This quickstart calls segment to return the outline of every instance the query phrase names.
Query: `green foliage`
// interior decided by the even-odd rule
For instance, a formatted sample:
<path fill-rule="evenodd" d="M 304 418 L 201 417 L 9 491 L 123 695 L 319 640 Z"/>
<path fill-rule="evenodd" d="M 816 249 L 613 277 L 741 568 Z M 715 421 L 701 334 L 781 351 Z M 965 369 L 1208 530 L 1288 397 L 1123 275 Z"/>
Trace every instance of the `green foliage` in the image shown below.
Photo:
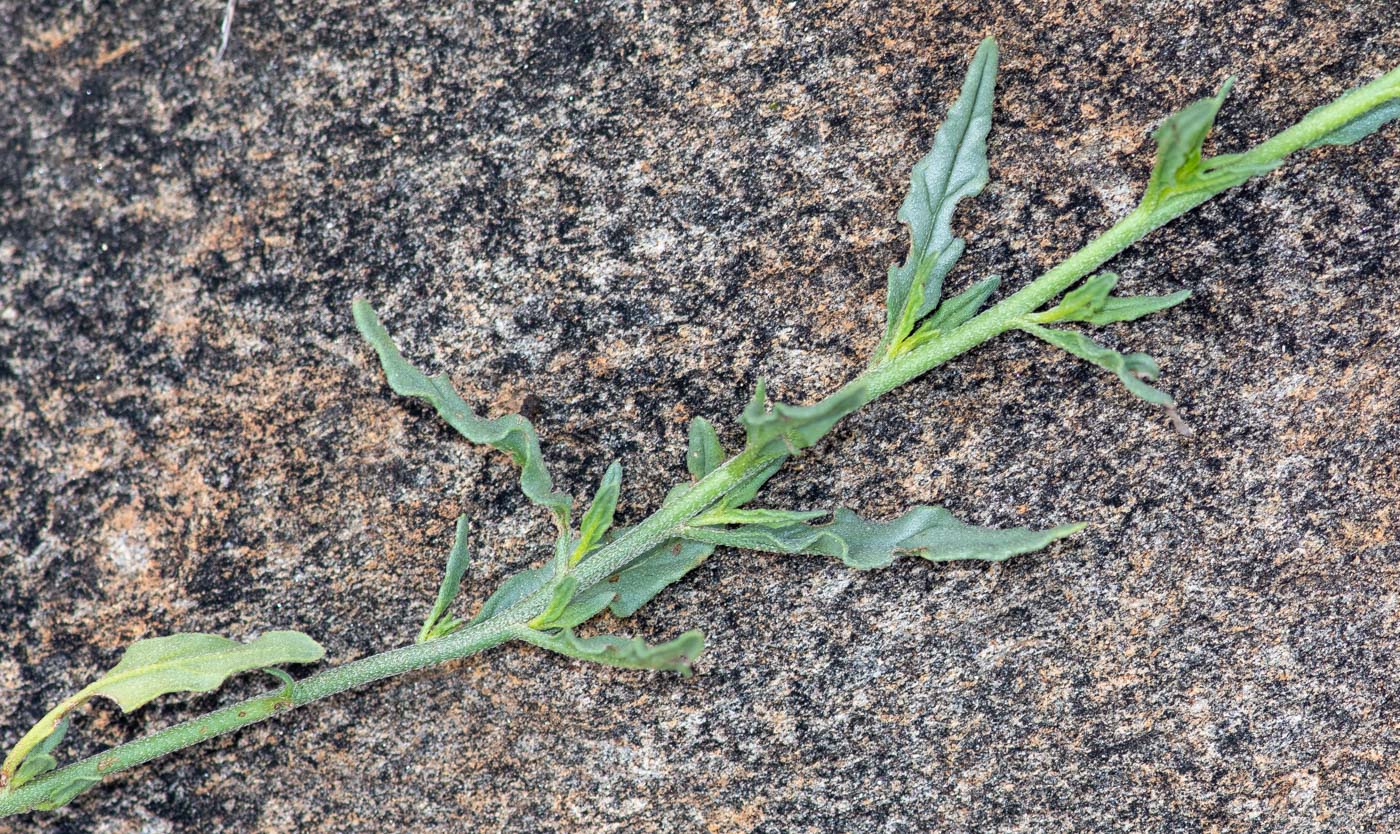
<path fill-rule="evenodd" d="M 960 257 L 966 244 L 951 232 L 952 217 L 959 201 L 980 193 L 989 180 L 985 141 L 990 128 L 999 53 L 994 40 L 988 38 L 980 44 L 971 62 L 959 96 L 936 134 L 931 151 L 913 167 L 910 189 L 898 213 L 898 219 L 910 227 L 911 247 L 905 262 L 889 269 L 885 333 L 875 352 L 875 363 L 897 354 L 906 337 L 912 333 L 917 323 L 939 305 L 943 280 Z"/>
<path fill-rule="evenodd" d="M 72 711 L 94 697 L 106 697 L 116 702 L 127 713 L 162 695 L 179 692 L 210 692 L 236 673 L 291 663 L 310 663 L 323 658 L 325 650 L 307 635 L 293 631 L 272 631 L 246 644 L 213 634 L 189 633 L 139 640 L 128 647 L 117 664 L 101 678 L 59 704 L 26 733 L 5 758 L 0 774 L 10 781 L 30 753 L 58 731 Z M 52 746 L 43 754 L 50 755 Z"/>
<path fill-rule="evenodd" d="M 605 580 L 607 587 L 616 594 L 610 606 L 611 613 L 618 617 L 629 617 L 663 590 L 678 581 L 712 554 L 714 547 L 703 543 L 672 538 L 658 545 Z"/>
<path fill-rule="evenodd" d="M 886 327 L 867 371 L 813 405 L 769 404 L 762 380 L 739 417 L 747 438 L 743 450 L 728 460 L 712 424 L 700 417 L 690 423 L 686 465 L 692 479 L 671 488 L 657 513 L 627 529 L 612 528 L 622 482 L 620 462 L 609 466 L 576 533 L 570 526 L 571 496 L 553 488 L 533 425 L 520 414 L 483 420 L 466 405 L 445 375 L 427 377 L 406 361 L 367 302 L 354 302 L 355 324 L 376 352 L 393 391 L 426 401 L 466 439 L 506 452 L 520 468 L 519 486 L 530 500 L 550 510 L 557 528 L 553 560 L 508 577 L 467 624 L 450 613 L 468 564 L 466 519 L 460 517 L 438 596 L 414 644 L 375 655 L 296 683 L 276 665 L 318 660 L 325 650 L 298 632 L 272 632 L 246 645 L 205 633 L 137 641 L 107 675 L 61 703 L 23 736 L 3 764 L 0 815 L 59 807 L 99 781 L 110 768 L 121 769 L 266 717 L 278 710 L 515 639 L 573 657 L 621 667 L 689 673 L 705 642 L 698 630 L 658 645 L 611 635 L 579 637 L 574 630 L 605 611 L 626 618 L 699 565 L 720 547 L 833 557 L 858 570 L 885 567 L 904 554 L 935 561 L 966 559 L 996 561 L 1039 550 L 1083 527 L 1076 524 L 1046 529 L 994 529 L 965 524 L 941 507 L 917 506 L 889 521 L 870 521 L 843 507 L 822 525 L 826 512 L 744 508 L 791 456 L 814 444 L 847 414 L 966 350 L 1018 328 L 1114 373 L 1136 396 L 1171 409 L 1172 399 L 1151 385 L 1159 369 L 1145 353 L 1120 354 L 1077 332 L 1045 326 L 1056 322 L 1125 323 L 1178 304 L 1189 295 L 1113 296 L 1118 276 L 1105 272 L 1087 278 L 1114 254 L 1216 193 L 1277 166 L 1287 154 L 1305 147 L 1354 142 L 1400 115 L 1400 68 L 1358 89 L 1248 152 L 1207 157 L 1202 149 L 1231 85 L 1167 118 L 1154 134 L 1158 154 L 1141 206 L 1057 267 L 979 315 L 1000 284 L 993 276 L 940 303 L 944 280 L 966 246 L 951 230 L 958 202 L 980 192 L 988 180 L 986 146 L 999 58 L 991 39 L 979 45 L 957 99 L 935 137 L 932 150 L 914 166 L 910 190 L 897 215 L 911 230 L 907 260 L 888 271 Z M 63 738 L 71 711 L 95 696 L 109 697 L 129 711 L 164 693 L 212 690 L 234 673 L 266 668 L 283 687 L 112 751 L 107 768 L 87 760 L 58 769 L 54 751 Z"/>
<path fill-rule="evenodd" d="M 581 536 L 573 555 L 572 560 L 575 564 L 585 556 L 612 526 L 619 495 L 621 479 L 621 464 L 615 461 L 608 468 L 592 503 L 582 519 L 580 528 Z"/>
<path fill-rule="evenodd" d="M 1175 403 L 1171 396 L 1144 381 L 1155 381 L 1161 373 L 1158 366 L 1150 356 L 1144 353 L 1123 354 L 1105 347 L 1077 332 L 1043 327 L 1035 324 L 1027 323 L 1021 328 L 1037 337 L 1093 364 L 1113 372 L 1130 392 L 1148 402 L 1161 406 L 1172 407 Z"/>
<path fill-rule="evenodd" d="M 1009 557 L 1042 549 L 1054 541 L 1077 532 L 1084 525 L 1072 524 L 1037 532 L 1028 528 L 996 529 L 964 524 L 943 507 L 919 506 L 888 522 L 869 522 L 847 509 L 836 509 L 831 522 L 821 525 L 793 522 L 779 524 L 749 523 L 725 528 L 687 527 L 681 535 L 707 544 L 778 553 L 818 555 L 836 558 L 856 570 L 888 567 L 898 555 L 913 555 L 934 562 L 961 560 L 1003 561 Z"/>
<path fill-rule="evenodd" d="M 1312 148 L 1328 145 L 1347 145 L 1354 144 L 1377 130 L 1390 121 L 1400 119 L 1400 98 L 1395 98 L 1378 105 L 1310 143 L 1307 147 Z M 1314 113 L 1323 108 L 1316 108 Z"/>
<path fill-rule="evenodd" d="M 688 448 L 686 458 L 687 469 L 695 480 L 703 478 L 723 463 L 725 454 L 713 425 L 701 417 L 696 417 L 690 423 L 688 433 Z"/>
<path fill-rule="evenodd" d="M 765 456 L 793 454 L 812 445 L 825 434 L 841 419 L 866 403 L 866 392 L 862 386 L 850 385 L 812 406 L 795 406 L 779 403 L 766 407 L 766 386 L 761 378 L 755 388 L 755 392 L 739 418 L 746 431 L 746 449 Z"/>
<path fill-rule="evenodd" d="M 624 668 L 669 671 L 688 677 L 692 672 L 692 664 L 704 648 L 704 637 L 701 632 L 692 630 L 671 641 L 656 645 L 649 644 L 639 638 L 626 639 L 610 635 L 603 635 L 584 638 L 579 637 L 571 630 L 566 629 L 553 635 L 531 630 L 520 634 L 521 639 L 539 646 L 571 657 Z"/>
<path fill-rule="evenodd" d="M 464 624 L 462 620 L 450 615 L 449 610 L 459 590 L 461 579 L 471 562 L 467 545 L 468 525 L 466 516 L 462 515 L 457 518 L 453 545 L 450 551 L 444 575 L 434 606 L 425 620 L 417 640 L 423 642 L 445 636 L 457 630 Z"/>
<path fill-rule="evenodd" d="M 1119 281 L 1119 276 L 1108 271 L 1086 279 L 1078 288 L 1068 291 L 1057 306 L 1032 318 L 1041 324 L 1059 321 L 1073 321 L 1100 325 L 1117 322 L 1132 321 L 1177 305 L 1189 298 L 1190 290 L 1183 290 L 1160 296 L 1113 296 L 1109 294 Z"/>
<path fill-rule="evenodd" d="M 56 757 L 51 755 L 66 735 L 71 719 L 66 717 L 60 721 L 52 732 L 25 755 L 10 782 L 13 787 L 18 787 L 56 768 L 58 763 Z"/>
<path fill-rule="evenodd" d="M 521 469 L 520 486 L 527 498 L 552 512 L 560 529 L 567 529 L 572 498 L 565 493 L 554 491 L 552 480 L 544 464 L 538 436 L 532 424 L 522 416 L 513 414 L 491 419 L 482 419 L 462 400 L 445 374 L 428 377 L 406 361 L 368 302 L 358 299 L 353 302 L 354 319 L 362 335 L 376 351 L 391 389 L 401 395 L 419 398 L 431 405 L 443 419 L 467 440 L 506 452 Z"/>
<path fill-rule="evenodd" d="M 1216 96 L 1196 101 L 1166 119 L 1153 135 L 1157 145 L 1157 158 L 1141 205 L 1148 210 L 1164 209 L 1169 212 L 1175 209 L 1174 200 L 1190 200 L 1201 195 L 1209 196 L 1237 185 L 1252 177 L 1273 170 L 1281 159 L 1256 160 L 1245 154 L 1227 154 L 1210 157 L 1203 156 L 1203 146 L 1218 113 L 1235 82 L 1233 77 L 1224 83 Z"/>

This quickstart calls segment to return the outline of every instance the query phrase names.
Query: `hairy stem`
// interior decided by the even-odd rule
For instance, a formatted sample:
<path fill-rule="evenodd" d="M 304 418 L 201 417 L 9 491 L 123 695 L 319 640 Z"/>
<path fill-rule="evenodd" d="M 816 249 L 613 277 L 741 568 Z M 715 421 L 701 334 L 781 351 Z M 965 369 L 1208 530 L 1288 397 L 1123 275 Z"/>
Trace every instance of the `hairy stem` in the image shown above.
<path fill-rule="evenodd" d="M 96 780 L 331 695 L 403 673 L 461 658 L 521 637 L 528 622 L 546 610 L 553 587 L 551 583 L 484 622 L 467 626 L 448 636 L 380 653 L 317 673 L 293 685 L 225 707 L 72 764 L 22 786 L 0 794 L 0 817 L 24 812 L 47 800 L 55 786 L 76 779 Z M 840 391 L 862 390 L 865 404 L 1019 324 L 1021 320 L 1147 234 L 1211 198 L 1220 191 L 1201 191 L 1134 210 L 1084 247 L 1022 289 L 957 328 L 869 368 Z M 606 579 L 645 552 L 674 537 L 680 528 L 776 459 L 749 450 L 736 455 L 651 516 L 567 572 L 578 580 L 580 592 Z M 1243 154 L 1252 163 L 1274 162 L 1317 141 L 1358 116 L 1400 96 L 1400 67 L 1308 114 L 1304 119 Z"/>

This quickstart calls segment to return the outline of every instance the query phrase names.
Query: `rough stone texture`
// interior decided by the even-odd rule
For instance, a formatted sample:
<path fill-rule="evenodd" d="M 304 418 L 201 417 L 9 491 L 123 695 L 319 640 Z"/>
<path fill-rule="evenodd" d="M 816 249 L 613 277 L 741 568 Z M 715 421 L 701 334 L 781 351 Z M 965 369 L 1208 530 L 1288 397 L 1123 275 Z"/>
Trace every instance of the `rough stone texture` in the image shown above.
<path fill-rule="evenodd" d="M 960 219 L 972 242 L 952 287 L 994 271 L 1017 287 L 1129 210 L 1150 166 L 1150 129 L 1167 113 L 1239 73 L 1216 147 L 1252 143 L 1400 59 L 1400 14 L 1392 2 L 1097 2 L 712 4 L 243 2 L 225 63 L 212 64 L 221 3 L 0 1 L 0 630 L 0 741 L 7 745 L 52 702 L 108 666 L 131 639 L 178 630 L 308 629 L 342 662 L 410 639 L 431 599 L 456 513 L 475 519 L 468 602 L 546 551 L 549 520 L 518 497 L 507 460 L 460 442 L 423 408 L 391 395 L 350 325 L 349 299 L 372 297 L 413 357 L 450 372 L 468 398 L 493 413 L 521 408 L 537 422 L 559 481 L 583 495 L 614 456 L 627 466 L 623 519 L 638 520 L 680 476 L 686 420 L 707 414 L 735 441 L 734 416 L 760 373 L 788 401 L 815 397 L 858 371 L 881 326 L 884 271 L 906 245 L 893 213 L 979 36 L 999 34 L 1005 54 L 989 189 Z M 1187 441 L 1103 375 L 1017 336 L 979 350 L 861 412 L 772 486 L 772 506 L 849 505 L 878 516 L 937 501 L 982 524 L 1093 522 L 1083 536 L 1005 566 L 911 564 L 862 576 L 823 562 L 723 552 L 620 629 L 658 637 L 700 626 L 712 643 L 695 679 L 612 671 L 513 647 L 364 689 L 117 777 L 57 814 L 0 822 L 4 832 L 1282 832 L 1400 829 L 1398 523 L 1400 372 L 1400 132 L 1393 127 L 1357 147 L 1315 151 L 1162 231 L 1114 262 L 1132 291 L 1195 290 L 1170 316 L 1108 330 L 1105 340 L 1156 354 L 1197 435 Z M 167 700 L 128 717 L 101 703 L 78 719 L 70 752 L 90 752 L 264 685 L 255 675 L 214 696 Z"/>

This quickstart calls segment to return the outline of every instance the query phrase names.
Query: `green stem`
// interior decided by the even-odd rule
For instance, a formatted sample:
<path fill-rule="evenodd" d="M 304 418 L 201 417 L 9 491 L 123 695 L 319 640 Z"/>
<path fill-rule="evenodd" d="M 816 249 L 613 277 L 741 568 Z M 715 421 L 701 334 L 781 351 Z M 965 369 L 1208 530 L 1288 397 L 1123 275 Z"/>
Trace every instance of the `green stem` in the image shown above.
<path fill-rule="evenodd" d="M 555 583 L 549 584 L 485 622 L 469 625 L 447 636 L 380 653 L 319 673 L 284 688 L 209 713 L 62 768 L 0 796 L 0 817 L 25 812 L 48 800 L 57 787 L 78 780 L 96 780 L 331 695 L 389 677 L 464 657 L 522 636 L 526 624 L 546 609 Z M 1046 304 L 1083 277 L 1144 236 L 1216 195 L 1216 190 L 1180 196 L 1151 208 L 1139 207 L 1081 249 L 1019 291 L 955 329 L 870 368 L 840 390 L 861 390 L 867 403 L 955 357 L 1019 325 L 1023 317 Z M 774 461 L 775 457 L 748 450 L 729 460 L 651 516 L 568 571 L 577 580 L 581 592 L 602 581 L 644 553 L 670 539 L 687 522 Z M 1308 114 L 1303 120 L 1243 154 L 1249 162 L 1273 162 L 1309 145 L 1378 105 L 1400 96 L 1400 67 Z"/>

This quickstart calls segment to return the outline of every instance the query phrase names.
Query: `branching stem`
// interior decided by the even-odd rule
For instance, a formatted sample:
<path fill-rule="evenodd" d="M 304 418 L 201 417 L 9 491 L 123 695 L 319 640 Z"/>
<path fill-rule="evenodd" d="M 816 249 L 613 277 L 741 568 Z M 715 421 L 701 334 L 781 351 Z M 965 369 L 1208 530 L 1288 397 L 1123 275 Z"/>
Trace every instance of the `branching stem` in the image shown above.
<path fill-rule="evenodd" d="M 527 623 L 546 609 L 555 583 L 550 583 L 491 618 L 442 637 L 369 656 L 313 675 L 286 687 L 225 707 L 69 765 L 0 795 L 0 817 L 26 812 L 45 800 L 56 780 L 99 779 L 340 692 L 418 669 L 462 658 L 522 636 Z M 1078 251 L 1022 289 L 958 327 L 871 367 L 834 395 L 861 389 L 865 404 L 1016 326 L 1031 314 L 1130 245 L 1220 192 L 1206 191 L 1167 197 L 1151 207 L 1139 207 Z M 674 537 L 685 524 L 781 456 L 749 450 L 736 455 L 692 486 L 686 493 L 566 571 L 577 580 L 581 592 L 601 582 L 649 550 Z M 1400 96 L 1399 68 L 1311 113 L 1296 124 L 1246 152 L 1242 157 L 1252 163 L 1271 163 L 1308 146 L 1362 114 Z"/>

